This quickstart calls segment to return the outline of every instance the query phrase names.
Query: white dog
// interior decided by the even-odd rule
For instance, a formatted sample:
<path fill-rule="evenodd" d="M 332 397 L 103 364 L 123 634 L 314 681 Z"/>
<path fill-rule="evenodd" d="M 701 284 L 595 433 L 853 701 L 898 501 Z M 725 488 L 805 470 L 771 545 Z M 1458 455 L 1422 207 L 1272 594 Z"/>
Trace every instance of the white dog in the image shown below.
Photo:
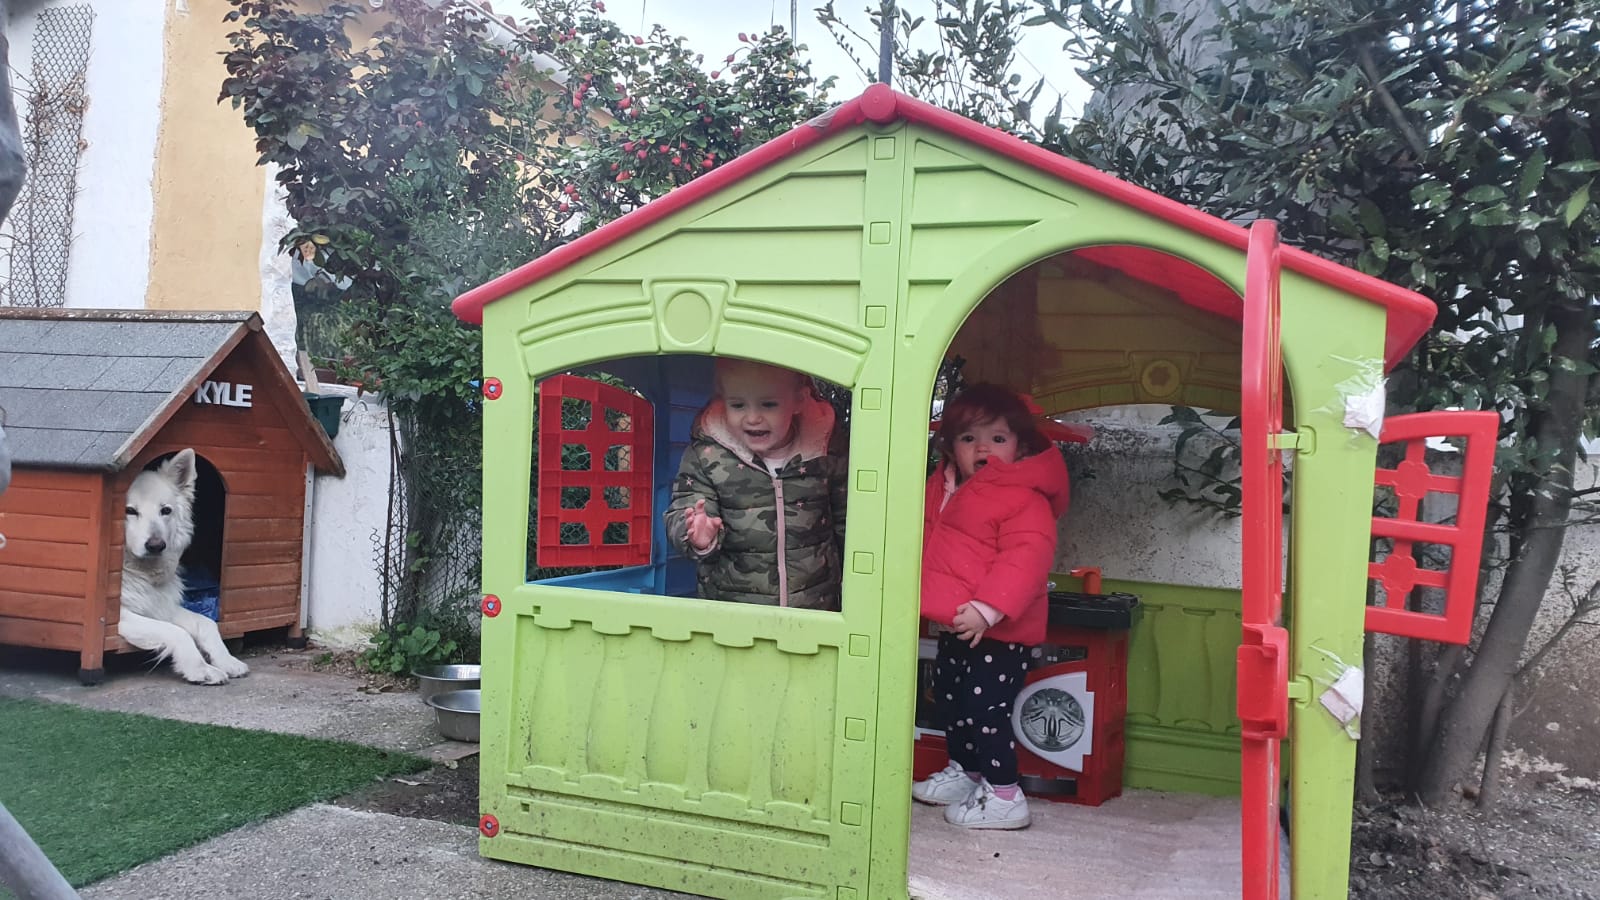
<path fill-rule="evenodd" d="M 133 481 L 126 496 L 124 557 L 119 634 L 133 646 L 158 652 L 158 659 L 170 658 L 177 673 L 189 683 L 218 684 L 248 674 L 248 666 L 228 653 L 214 621 L 182 607 L 182 583 L 179 574 L 180 560 L 195 533 L 192 512 L 196 481 L 195 451 L 186 448 L 153 470 L 140 473 Z"/>

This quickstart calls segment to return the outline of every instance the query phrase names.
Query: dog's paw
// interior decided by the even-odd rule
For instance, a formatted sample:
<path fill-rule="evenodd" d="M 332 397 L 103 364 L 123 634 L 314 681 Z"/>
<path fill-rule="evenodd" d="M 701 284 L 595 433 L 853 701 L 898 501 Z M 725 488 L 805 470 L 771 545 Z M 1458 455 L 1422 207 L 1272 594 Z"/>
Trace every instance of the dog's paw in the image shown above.
<path fill-rule="evenodd" d="M 192 671 L 181 673 L 183 678 L 190 683 L 210 685 L 221 685 L 227 683 L 229 677 L 223 670 L 211 665 L 205 664 Z"/>
<path fill-rule="evenodd" d="M 216 666 L 222 670 L 229 678 L 240 678 L 249 675 L 249 666 L 243 662 L 235 658 L 229 657 L 218 662 Z"/>

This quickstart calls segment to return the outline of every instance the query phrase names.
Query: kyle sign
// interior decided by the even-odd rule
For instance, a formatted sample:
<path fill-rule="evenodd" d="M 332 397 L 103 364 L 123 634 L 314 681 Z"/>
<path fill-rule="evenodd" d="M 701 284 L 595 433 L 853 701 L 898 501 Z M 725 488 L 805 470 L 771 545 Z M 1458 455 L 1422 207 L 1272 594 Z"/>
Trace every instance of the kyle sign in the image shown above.
<path fill-rule="evenodd" d="M 205 381 L 201 384 L 195 395 L 195 403 L 200 404 L 212 404 L 244 408 L 252 407 L 253 385 L 224 382 Z"/>

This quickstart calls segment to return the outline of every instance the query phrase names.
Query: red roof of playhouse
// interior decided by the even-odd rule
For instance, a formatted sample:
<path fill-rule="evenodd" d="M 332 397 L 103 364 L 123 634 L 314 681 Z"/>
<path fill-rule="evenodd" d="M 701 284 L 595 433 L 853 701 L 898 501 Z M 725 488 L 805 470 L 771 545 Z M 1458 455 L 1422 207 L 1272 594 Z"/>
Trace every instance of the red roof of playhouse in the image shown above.
<path fill-rule="evenodd" d="M 452 307 L 459 319 L 481 326 L 484 306 L 558 271 L 753 174 L 831 136 L 867 121 L 884 124 L 899 120 L 926 126 L 1009 158 L 1200 235 L 1244 251 L 1248 240 L 1246 229 L 945 110 L 876 83 L 858 96 L 626 215 L 458 297 Z M 1283 247 L 1282 267 L 1387 308 L 1385 368 L 1392 367 L 1425 333 L 1437 313 L 1435 303 L 1421 295 L 1293 247 Z M 1118 268 L 1135 278 L 1171 290 L 1191 305 L 1239 320 L 1242 306 L 1239 296 L 1215 278 L 1187 278 L 1182 265 L 1151 267 L 1147 252 L 1137 248 L 1095 247 L 1075 251 L 1099 263 Z"/>

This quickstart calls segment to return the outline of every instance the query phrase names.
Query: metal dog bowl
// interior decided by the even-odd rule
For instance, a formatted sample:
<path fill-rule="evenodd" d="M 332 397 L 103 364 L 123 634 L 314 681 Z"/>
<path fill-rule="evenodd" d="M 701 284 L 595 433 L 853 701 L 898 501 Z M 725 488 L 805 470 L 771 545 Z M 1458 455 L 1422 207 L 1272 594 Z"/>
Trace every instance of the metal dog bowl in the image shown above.
<path fill-rule="evenodd" d="M 443 692 L 430 697 L 427 702 L 436 712 L 438 728 L 443 736 L 454 740 L 477 743 L 479 739 L 481 692 L 478 688 Z"/>
<path fill-rule="evenodd" d="M 466 689 L 479 688 L 481 679 L 481 665 L 435 665 L 415 669 L 412 673 L 419 681 L 418 696 L 425 704 L 429 698 L 441 693 Z"/>

